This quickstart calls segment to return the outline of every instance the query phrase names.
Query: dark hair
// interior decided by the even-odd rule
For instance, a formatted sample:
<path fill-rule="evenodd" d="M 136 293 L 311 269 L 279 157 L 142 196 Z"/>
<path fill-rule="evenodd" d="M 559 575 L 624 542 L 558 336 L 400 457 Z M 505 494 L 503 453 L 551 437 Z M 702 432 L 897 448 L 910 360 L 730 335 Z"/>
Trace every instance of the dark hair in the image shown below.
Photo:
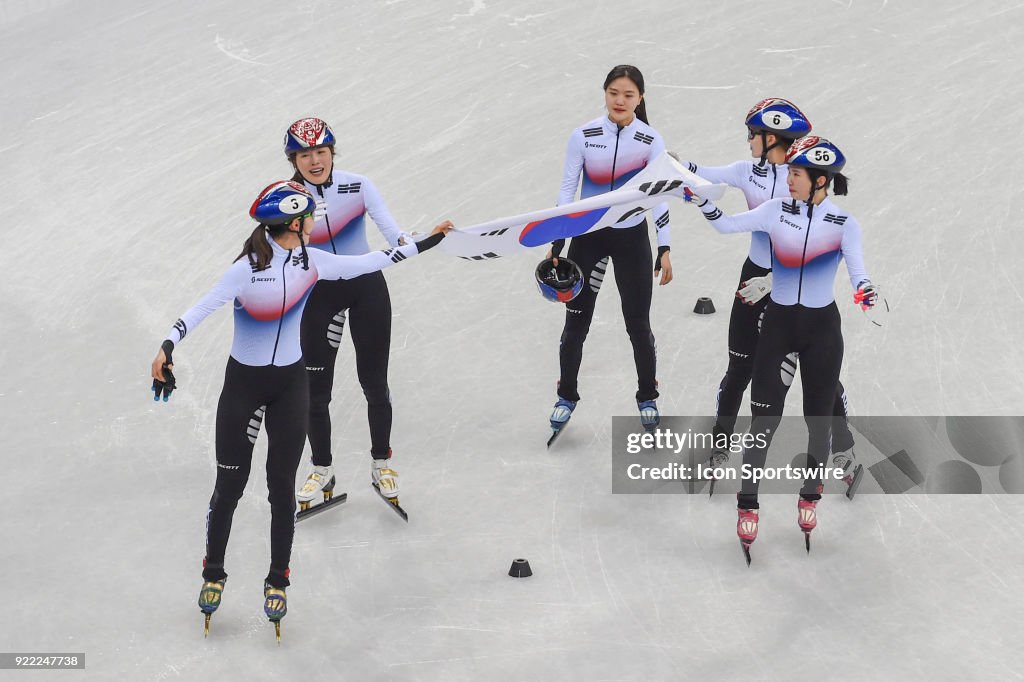
<path fill-rule="evenodd" d="M 849 178 L 840 172 L 830 174 L 824 171 L 813 169 L 806 169 L 812 182 L 812 188 L 813 192 L 823 189 L 827 191 L 831 183 L 834 195 L 848 195 Z M 825 178 L 825 183 L 820 187 L 817 186 L 817 178 Z"/>
<path fill-rule="evenodd" d="M 633 82 L 637 87 L 642 98 L 639 104 L 635 110 L 635 116 L 646 124 L 649 124 L 646 109 L 646 99 L 643 97 L 645 92 L 644 79 L 642 74 L 637 67 L 630 65 L 617 65 L 608 74 L 604 82 L 603 89 L 606 90 L 613 81 L 619 78 L 624 77 Z"/>
<path fill-rule="evenodd" d="M 244 257 L 247 258 L 254 272 L 267 269 L 273 256 L 273 250 L 267 240 L 266 234 L 273 228 L 264 224 L 260 224 L 254 230 L 250 236 L 243 244 L 242 251 L 233 261 L 236 262 Z M 284 226 L 274 226 L 279 228 Z"/>

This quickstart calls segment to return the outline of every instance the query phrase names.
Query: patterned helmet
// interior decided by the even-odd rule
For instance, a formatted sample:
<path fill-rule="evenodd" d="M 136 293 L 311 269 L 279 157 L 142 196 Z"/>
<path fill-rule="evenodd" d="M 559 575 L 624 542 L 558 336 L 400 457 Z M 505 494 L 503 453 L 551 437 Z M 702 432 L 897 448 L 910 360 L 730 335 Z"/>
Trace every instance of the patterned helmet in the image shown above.
<path fill-rule="evenodd" d="M 301 151 L 326 146 L 332 146 L 336 144 L 336 140 L 329 126 L 322 119 L 311 117 L 295 121 L 287 130 L 284 141 L 284 152 L 289 157 Z"/>
<path fill-rule="evenodd" d="M 831 175 L 842 171 L 846 162 L 845 156 L 835 145 L 826 139 L 811 135 L 794 141 L 787 151 L 785 162 L 791 166 L 796 166 L 823 171 Z"/>
<path fill-rule="evenodd" d="M 293 219 L 308 214 L 312 214 L 315 208 L 315 200 L 309 191 L 302 185 L 293 181 L 279 181 L 271 184 L 262 190 L 250 208 L 250 216 L 255 220 L 266 225 L 281 225 L 290 223 Z"/>
<path fill-rule="evenodd" d="M 774 133 L 792 139 L 798 138 L 808 134 L 812 128 L 811 124 L 805 115 L 793 104 L 787 100 L 779 98 L 769 98 L 759 102 L 748 111 L 745 120 L 747 127 L 753 130 L 762 130 L 769 133 Z"/>
<path fill-rule="evenodd" d="M 534 272 L 538 289 L 544 298 L 555 303 L 566 303 L 572 300 L 582 291 L 584 280 L 582 272 L 577 264 L 567 258 L 559 257 L 557 266 L 554 265 L 553 259 L 546 259 L 539 264 Z"/>

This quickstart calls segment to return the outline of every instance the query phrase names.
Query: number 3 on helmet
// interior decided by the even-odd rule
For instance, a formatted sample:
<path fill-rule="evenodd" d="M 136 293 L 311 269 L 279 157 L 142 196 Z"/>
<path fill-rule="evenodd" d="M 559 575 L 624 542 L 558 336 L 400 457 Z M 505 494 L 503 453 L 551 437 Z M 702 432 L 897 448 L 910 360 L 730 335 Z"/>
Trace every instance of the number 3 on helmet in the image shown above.
<path fill-rule="evenodd" d="M 535 277 L 538 289 L 544 298 L 555 303 L 566 303 L 574 299 L 582 290 L 584 283 L 583 275 L 578 265 L 567 258 L 559 257 L 557 267 L 552 259 L 546 259 L 539 264 L 535 271 Z"/>
<path fill-rule="evenodd" d="M 315 208 L 315 202 L 309 191 L 303 186 L 293 181 L 279 181 L 267 186 L 259 195 L 253 203 L 250 209 L 250 217 L 265 225 L 278 225 L 287 224 L 296 218 L 313 212 Z"/>

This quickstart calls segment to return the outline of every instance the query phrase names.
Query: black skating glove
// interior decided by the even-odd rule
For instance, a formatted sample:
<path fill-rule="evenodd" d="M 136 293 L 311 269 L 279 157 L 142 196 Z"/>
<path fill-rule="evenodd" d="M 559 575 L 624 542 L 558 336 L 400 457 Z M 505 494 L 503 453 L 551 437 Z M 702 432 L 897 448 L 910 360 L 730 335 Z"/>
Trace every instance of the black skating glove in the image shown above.
<path fill-rule="evenodd" d="M 552 242 L 552 249 L 551 247 L 552 258 L 558 258 L 565 245 L 565 238 L 559 239 Z"/>
<path fill-rule="evenodd" d="M 657 249 L 657 255 L 655 261 L 654 273 L 659 273 L 662 269 L 662 258 L 664 254 L 670 251 L 670 246 L 659 246 Z"/>
<path fill-rule="evenodd" d="M 158 401 L 162 398 L 164 402 L 168 401 L 172 391 L 176 388 L 176 381 L 171 368 L 173 366 L 172 355 L 174 344 L 169 340 L 165 340 L 161 346 L 166 359 L 161 368 L 164 377 L 164 381 L 153 378 L 152 390 L 154 393 L 154 401 Z"/>

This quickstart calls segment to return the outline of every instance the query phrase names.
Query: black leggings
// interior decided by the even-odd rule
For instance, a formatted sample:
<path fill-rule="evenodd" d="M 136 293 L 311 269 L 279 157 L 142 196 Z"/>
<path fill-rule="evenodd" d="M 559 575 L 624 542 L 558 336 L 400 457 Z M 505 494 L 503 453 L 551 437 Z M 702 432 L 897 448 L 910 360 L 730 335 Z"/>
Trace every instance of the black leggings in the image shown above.
<path fill-rule="evenodd" d="M 261 423 L 265 418 L 268 443 L 266 470 L 271 512 L 271 559 L 267 582 L 277 587 L 287 587 L 295 519 L 295 479 L 305 440 L 308 405 L 308 383 L 302 361 L 284 367 L 244 365 L 229 357 L 216 417 L 216 448 L 217 470 L 215 489 L 208 509 L 206 559 L 203 574 L 204 580 L 218 580 L 226 577 L 224 560 L 234 512 L 249 477 L 253 448 L 259 433 Z"/>
<path fill-rule="evenodd" d="M 766 296 L 754 305 L 744 304 L 738 297 L 734 297 L 730 317 L 728 336 L 728 350 L 729 354 L 727 371 L 720 384 L 717 399 L 717 418 L 715 428 L 716 435 L 722 433 L 732 436 L 743 396 L 752 377 L 762 318 L 771 296 Z M 854 440 L 847 423 L 845 388 L 838 381 L 833 406 L 833 452 L 845 451 L 853 446 Z M 748 280 L 768 274 L 771 270 L 756 265 L 748 258 L 743 265 L 737 290 Z M 796 372 L 791 357 L 787 364 Z"/>
<path fill-rule="evenodd" d="M 583 273 L 585 284 L 580 294 L 566 305 L 566 318 L 560 344 L 560 376 L 558 396 L 568 400 L 579 401 L 578 378 L 583 348 L 593 316 L 597 298 L 610 258 L 614 263 L 615 282 L 620 295 L 623 316 L 632 347 L 638 378 L 637 401 L 657 399 L 655 340 L 649 323 L 653 284 L 653 260 L 647 225 L 645 221 L 636 227 L 623 229 L 607 228 L 571 239 L 567 257 L 577 263 Z"/>
<path fill-rule="evenodd" d="M 371 442 L 371 457 L 389 458 L 392 421 L 392 409 L 387 378 L 391 332 L 392 312 L 387 284 L 381 271 L 348 280 L 323 280 L 316 284 L 306 305 L 301 324 L 302 350 L 309 376 L 310 400 L 308 431 L 313 463 L 321 467 L 332 464 L 330 404 L 332 395 L 336 359 L 347 317 L 355 350 L 357 377 L 366 398 Z"/>
<path fill-rule="evenodd" d="M 749 448 L 744 452 L 743 464 L 755 468 L 764 467 L 768 447 L 781 419 L 788 386 L 785 382 L 787 355 L 794 352 L 799 353 L 800 373 L 804 399 L 804 414 L 808 428 L 807 467 L 812 468 L 827 464 L 830 449 L 831 419 L 819 419 L 833 416 L 837 384 L 844 351 L 840 314 L 834 302 L 822 308 L 810 308 L 799 305 L 783 306 L 770 301 L 766 308 L 753 369 L 751 400 L 752 422 L 749 434 L 760 437 L 765 446 Z M 744 478 L 738 499 L 740 508 L 757 509 L 757 483 Z M 822 484 L 821 478 L 807 478 L 800 492 L 806 499 L 820 499 Z"/>

